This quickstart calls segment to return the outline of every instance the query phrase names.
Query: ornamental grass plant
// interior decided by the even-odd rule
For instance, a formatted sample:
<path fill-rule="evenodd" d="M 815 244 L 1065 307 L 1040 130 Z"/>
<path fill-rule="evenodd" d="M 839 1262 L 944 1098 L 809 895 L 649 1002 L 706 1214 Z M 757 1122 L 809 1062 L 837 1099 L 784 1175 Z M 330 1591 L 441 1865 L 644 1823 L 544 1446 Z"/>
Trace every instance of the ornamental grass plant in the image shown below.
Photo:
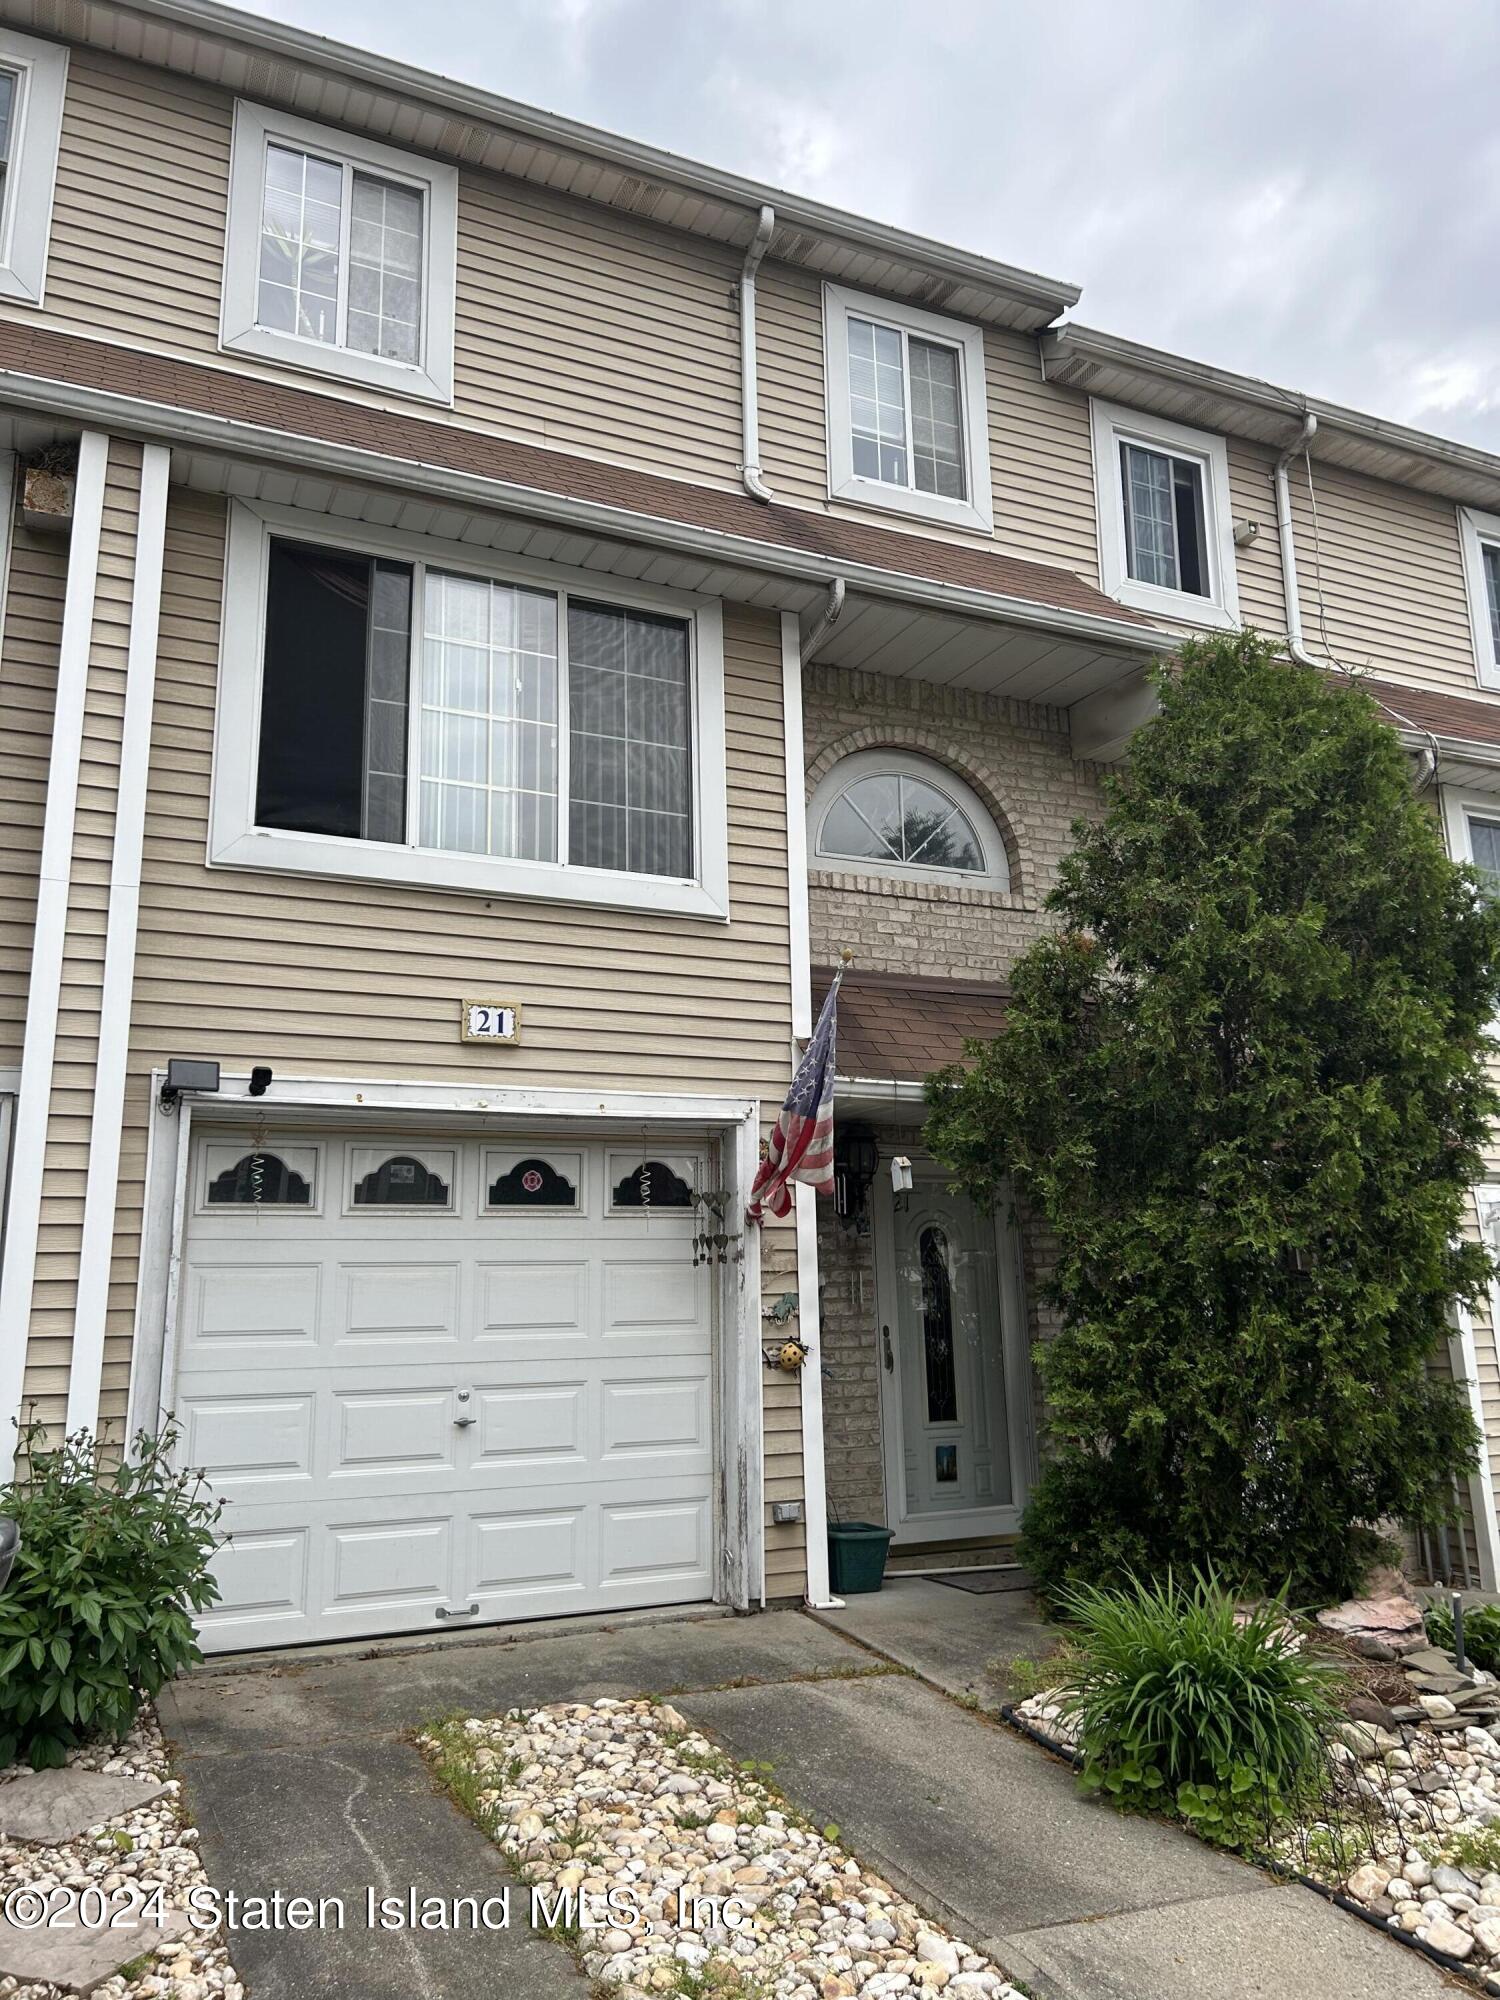
<path fill-rule="evenodd" d="M 1337 1670 L 1301 1648 L 1283 1595 L 1242 1609 L 1212 1573 L 1196 1572 L 1190 1584 L 1169 1573 L 1155 1582 L 1132 1577 L 1118 1587 L 1077 1586 L 1063 1595 L 1076 1657 L 1061 1702 L 1082 1733 L 1083 1783 L 1126 1808 L 1175 1811 L 1207 1839 L 1226 1846 L 1259 1847 L 1317 1791 L 1327 1767 L 1326 1743 L 1340 1716 Z"/>

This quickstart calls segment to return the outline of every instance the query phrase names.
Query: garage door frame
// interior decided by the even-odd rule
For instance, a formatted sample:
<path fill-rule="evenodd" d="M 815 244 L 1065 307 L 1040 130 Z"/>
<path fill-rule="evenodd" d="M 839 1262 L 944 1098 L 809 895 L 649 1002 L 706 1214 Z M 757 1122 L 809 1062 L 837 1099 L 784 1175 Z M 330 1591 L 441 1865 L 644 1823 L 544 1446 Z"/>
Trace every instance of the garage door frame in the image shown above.
<path fill-rule="evenodd" d="M 250 1097 L 248 1073 L 224 1074 L 214 1095 L 182 1098 L 176 1111 L 154 1114 L 150 1133 L 129 1406 L 129 1435 L 160 1427 L 175 1374 L 178 1292 L 189 1203 L 189 1164 L 195 1119 L 251 1125 L 259 1118 L 355 1131 L 362 1126 L 488 1132 L 584 1133 L 631 1140 L 705 1137 L 718 1142 L 731 1213 L 742 1214 L 758 1161 L 761 1105 L 754 1099 L 672 1094 L 454 1085 L 418 1080 L 276 1077 L 267 1097 Z M 715 1599 L 741 1611 L 765 1599 L 759 1228 L 746 1221 L 742 1256 L 721 1266 L 715 1341 Z M 152 1099 L 157 1102 L 164 1072 L 152 1072 Z"/>

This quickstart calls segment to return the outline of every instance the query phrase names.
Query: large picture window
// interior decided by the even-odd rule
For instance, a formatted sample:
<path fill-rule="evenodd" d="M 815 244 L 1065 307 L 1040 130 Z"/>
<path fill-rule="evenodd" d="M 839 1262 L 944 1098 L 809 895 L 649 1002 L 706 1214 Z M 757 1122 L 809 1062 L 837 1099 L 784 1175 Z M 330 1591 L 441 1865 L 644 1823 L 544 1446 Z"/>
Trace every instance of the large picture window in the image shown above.
<path fill-rule="evenodd" d="M 297 866 L 470 888 L 723 914 L 724 894 L 721 637 L 717 606 L 679 597 L 670 605 L 615 601 L 599 584 L 502 575 L 450 545 L 370 531 L 380 547 L 345 546 L 288 509 L 233 508 L 212 859 L 232 865 Z M 252 715 L 250 777 L 240 806 L 241 732 L 225 716 Z"/>

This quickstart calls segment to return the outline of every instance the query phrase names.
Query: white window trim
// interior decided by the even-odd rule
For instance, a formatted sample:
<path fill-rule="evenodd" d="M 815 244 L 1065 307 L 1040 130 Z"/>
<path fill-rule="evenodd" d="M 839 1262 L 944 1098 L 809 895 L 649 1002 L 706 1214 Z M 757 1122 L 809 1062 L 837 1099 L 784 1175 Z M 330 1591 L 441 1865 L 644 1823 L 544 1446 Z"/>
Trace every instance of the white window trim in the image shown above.
<path fill-rule="evenodd" d="M 825 282 L 824 313 L 827 437 L 830 498 L 986 532 L 993 531 L 993 496 L 988 447 L 987 394 L 983 334 L 980 327 Z M 968 499 L 960 501 L 858 476 L 853 469 L 849 385 L 848 320 L 851 315 L 876 321 L 958 349 L 962 361 L 959 372 Z M 911 384 L 907 381 L 908 415 Z"/>
<path fill-rule="evenodd" d="M 1226 444 L 1221 437 L 1095 399 L 1091 408 L 1101 582 L 1106 594 L 1131 607 L 1177 623 L 1216 629 L 1236 629 L 1240 622 Z M 1124 490 L 1120 467 L 1121 441 L 1195 460 L 1202 466 L 1206 549 L 1211 594 L 1205 597 L 1131 579 L 1127 570 Z"/>
<path fill-rule="evenodd" d="M 0 297 L 37 305 L 43 304 L 56 171 L 68 65 L 68 49 L 0 26 L 0 66 L 19 74 L 9 163 L 3 228 L 0 232 Z"/>
<path fill-rule="evenodd" d="M 291 367 L 447 405 L 453 402 L 453 369 L 458 173 L 453 167 L 242 99 L 235 106 L 219 342 L 224 349 L 272 360 Z M 417 364 L 406 364 L 257 325 L 259 252 L 266 150 L 272 140 L 325 155 L 420 190 L 424 197 L 421 351 Z"/>
<path fill-rule="evenodd" d="M 229 516 L 207 860 L 213 866 L 382 882 L 439 891 L 532 899 L 721 920 L 729 917 L 722 607 L 718 600 L 517 557 L 501 557 L 473 546 L 264 503 L 234 501 Z M 272 533 L 369 555 L 454 569 L 462 574 L 562 593 L 572 590 L 597 602 L 687 619 L 692 678 L 693 848 L 698 873 L 693 881 L 555 863 L 525 861 L 258 827 L 254 821 L 269 549 Z M 420 621 L 413 613 L 413 659 L 420 644 Z"/>
<path fill-rule="evenodd" d="M 1500 663 L 1491 626 L 1482 551 L 1486 545 L 1500 547 L 1500 517 L 1460 506 L 1458 516 L 1465 583 L 1474 650 L 1476 678 L 1479 686 L 1500 690 Z"/>
<path fill-rule="evenodd" d="M 992 814 L 970 785 L 939 759 L 895 747 L 854 752 L 840 759 L 821 779 L 808 806 L 808 842 L 814 864 L 850 873 L 977 889 L 1008 891 L 1010 884 L 1008 858 Z M 840 796 L 859 779 L 885 773 L 900 773 L 941 788 L 965 814 L 980 841 L 985 865 L 982 871 L 964 870 L 842 854 L 824 848 L 822 834 L 828 814 Z"/>
<path fill-rule="evenodd" d="M 1450 855 L 1456 861 L 1473 864 L 1473 851 L 1469 819 L 1470 815 L 1500 824 L 1500 795 L 1460 789 L 1445 785 L 1442 790 L 1442 805 Z"/>

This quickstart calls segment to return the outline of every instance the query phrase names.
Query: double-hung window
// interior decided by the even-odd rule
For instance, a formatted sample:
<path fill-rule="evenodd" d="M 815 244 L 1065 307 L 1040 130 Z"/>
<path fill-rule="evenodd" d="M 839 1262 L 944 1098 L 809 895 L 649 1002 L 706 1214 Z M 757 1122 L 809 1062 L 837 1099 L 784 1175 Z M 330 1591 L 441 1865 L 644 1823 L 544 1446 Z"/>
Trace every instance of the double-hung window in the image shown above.
<path fill-rule="evenodd" d="M 1226 448 L 1222 438 L 1095 401 L 1092 420 L 1099 518 L 1101 570 L 1104 588 L 1121 601 L 1180 623 L 1225 627 L 1237 624 L 1238 614 Z"/>
<path fill-rule="evenodd" d="M 450 167 L 241 101 L 235 115 L 221 339 L 226 348 L 428 399 L 451 401 L 457 177 Z"/>
<path fill-rule="evenodd" d="M 219 863 L 362 875 L 434 886 L 715 915 L 726 914 L 721 628 L 717 604 L 670 593 L 617 594 L 607 580 L 529 567 L 504 572 L 470 549 L 372 530 L 346 530 L 290 510 L 237 504 L 232 509 L 211 858 Z"/>
<path fill-rule="evenodd" d="M 1487 688 L 1500 689 L 1500 518 L 1463 507 L 1459 511 L 1461 542 L 1478 683 Z"/>
<path fill-rule="evenodd" d="M 977 327 L 829 284 L 825 296 L 830 496 L 958 525 L 986 529 L 992 526 L 992 503 L 987 444 L 983 336 Z"/>
<path fill-rule="evenodd" d="M 0 297 L 35 304 L 42 304 L 68 58 L 66 48 L 0 27 Z"/>

